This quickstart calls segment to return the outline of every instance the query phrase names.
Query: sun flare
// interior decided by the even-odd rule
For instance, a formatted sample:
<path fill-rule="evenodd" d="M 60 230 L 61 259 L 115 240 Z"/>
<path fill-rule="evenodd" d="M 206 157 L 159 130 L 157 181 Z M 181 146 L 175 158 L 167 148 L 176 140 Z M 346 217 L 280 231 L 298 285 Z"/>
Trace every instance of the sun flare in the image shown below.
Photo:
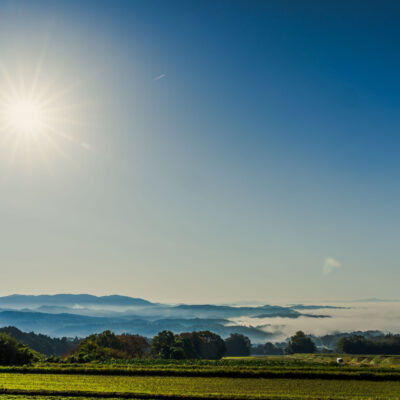
<path fill-rule="evenodd" d="M 38 135 L 45 128 L 45 113 L 43 108 L 40 103 L 34 100 L 22 98 L 13 100 L 6 108 L 5 116 L 6 118 L 6 123 L 11 131 L 17 134 L 26 135 Z"/>
<path fill-rule="evenodd" d="M 47 166 L 60 155 L 64 158 L 72 160 L 69 154 L 72 150 L 71 144 L 87 151 L 93 148 L 75 136 L 80 122 L 75 117 L 79 111 L 79 104 L 76 105 L 72 91 L 75 85 L 59 86 L 53 80 L 41 78 L 41 67 L 34 72 L 23 75 L 18 73 L 13 76 L 4 68 L 0 68 L 0 161 L 4 161 L 7 166 L 14 163 L 29 164 L 29 169 L 34 165 L 40 166 L 43 160 Z"/>

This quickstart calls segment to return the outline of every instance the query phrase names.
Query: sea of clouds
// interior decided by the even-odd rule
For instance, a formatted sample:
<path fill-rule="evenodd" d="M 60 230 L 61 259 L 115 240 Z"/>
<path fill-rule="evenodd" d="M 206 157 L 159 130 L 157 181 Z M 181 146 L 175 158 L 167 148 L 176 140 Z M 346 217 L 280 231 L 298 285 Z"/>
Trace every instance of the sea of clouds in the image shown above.
<path fill-rule="evenodd" d="M 319 315 L 327 315 L 331 318 L 314 318 L 310 317 L 288 318 L 253 318 L 243 317 L 231 319 L 232 323 L 248 326 L 258 327 L 262 326 L 264 330 L 275 334 L 272 341 L 279 341 L 293 335 L 296 331 L 301 330 L 308 334 L 313 334 L 319 336 L 331 333 L 376 330 L 386 333 L 400 333 L 400 302 L 365 302 L 359 303 L 351 302 L 353 303 L 328 304 L 331 305 L 346 307 L 341 309 L 322 308 L 314 310 L 304 310 L 303 313 Z"/>

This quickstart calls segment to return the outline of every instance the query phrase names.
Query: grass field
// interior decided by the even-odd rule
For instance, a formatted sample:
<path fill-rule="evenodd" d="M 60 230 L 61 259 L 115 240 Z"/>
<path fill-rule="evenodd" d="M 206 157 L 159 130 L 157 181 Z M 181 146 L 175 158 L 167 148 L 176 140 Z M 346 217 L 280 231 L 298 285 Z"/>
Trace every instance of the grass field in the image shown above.
<path fill-rule="evenodd" d="M 344 366 L 339 366 L 334 363 L 337 355 L 297 355 L 287 357 L 241 358 L 216 361 L 137 361 L 118 363 L 80 365 L 44 364 L 26 368 L 0 368 L 0 400 L 39 400 L 74 399 L 78 400 L 127 398 L 158 399 L 288 399 L 329 400 L 359 399 L 367 400 L 400 399 L 400 370 L 393 362 L 387 363 L 383 362 L 391 357 L 379 357 L 379 363 L 374 362 L 375 356 L 363 356 L 364 362 L 358 357 L 351 356 Z M 227 371 L 229 376 L 219 376 Z"/>
<path fill-rule="evenodd" d="M 258 398 L 262 399 L 279 398 L 318 399 L 322 398 L 337 399 L 400 399 L 400 382 L 390 382 L 352 381 L 311 379 L 307 380 L 297 379 L 228 378 L 155 377 L 102 376 L 37 374 L 0 374 L 0 389 L 6 389 L 10 391 L 24 390 L 28 393 L 40 393 L 51 392 L 67 396 L 76 393 L 86 393 L 89 397 L 91 393 L 113 395 L 127 395 L 131 394 L 152 396 L 199 397 L 205 398 L 210 397 L 235 399 Z"/>
<path fill-rule="evenodd" d="M 399 357 L 384 356 L 367 356 L 358 357 L 354 356 L 342 365 L 336 365 L 336 355 L 322 355 L 306 355 L 267 357 L 249 357 L 225 359 L 217 361 L 197 360 L 174 361 L 170 360 L 134 360 L 130 361 L 86 364 L 38 364 L 34 366 L 9 368 L 0 366 L 0 373 L 19 372 L 41 374 L 45 373 L 56 374 L 65 374 L 147 376 L 207 377 L 264 378 L 297 378 L 308 379 L 319 378 L 323 379 L 386 380 L 400 381 L 400 369 L 392 362 Z M 380 357 L 379 362 L 375 361 Z M 358 362 L 353 362 L 354 358 Z"/>

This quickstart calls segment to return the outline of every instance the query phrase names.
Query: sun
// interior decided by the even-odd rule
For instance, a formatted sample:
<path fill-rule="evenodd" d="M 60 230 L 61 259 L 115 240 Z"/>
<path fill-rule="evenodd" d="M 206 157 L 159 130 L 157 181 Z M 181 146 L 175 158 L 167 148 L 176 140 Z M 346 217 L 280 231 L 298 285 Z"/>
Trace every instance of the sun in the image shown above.
<path fill-rule="evenodd" d="M 5 114 L 5 120 L 11 132 L 19 135 L 38 136 L 45 128 L 45 111 L 41 104 L 33 99 L 25 98 L 13 99 L 6 107 Z"/>
<path fill-rule="evenodd" d="M 60 157 L 74 163 L 74 153 L 77 147 L 86 151 L 94 151 L 93 147 L 79 137 L 82 132 L 82 126 L 87 126 L 88 122 L 82 123 L 79 117 L 84 106 L 74 93 L 77 86 L 75 82 L 59 84 L 57 80 L 49 74 L 42 73 L 42 63 L 40 62 L 37 67 L 31 66 L 23 69 L 13 68 L 6 68 L 0 64 L 0 176 L 2 171 L 9 171 L 12 165 L 26 167 L 32 170 L 37 167 L 41 170 L 42 164 L 52 169 L 53 162 L 58 162 Z M 8 71 L 16 71 L 13 75 Z"/>

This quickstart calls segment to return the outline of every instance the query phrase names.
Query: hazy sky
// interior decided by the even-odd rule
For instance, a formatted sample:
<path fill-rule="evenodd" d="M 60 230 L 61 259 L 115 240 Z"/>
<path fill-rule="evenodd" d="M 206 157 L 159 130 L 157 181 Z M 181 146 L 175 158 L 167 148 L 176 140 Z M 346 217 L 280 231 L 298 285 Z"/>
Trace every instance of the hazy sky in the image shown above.
<path fill-rule="evenodd" d="M 400 227 L 399 212 L 400 132 L 400 4 L 396 1 L 150 1 L 0 1 L 0 116 L 7 119 L 9 98 L 28 98 L 46 105 L 40 110 L 46 119 L 46 130 L 31 136 L 10 133 L 6 124 L 0 124 L 0 263 L 1 269 L 0 294 L 78 292 L 102 295 L 115 293 L 168 302 L 198 302 L 322 300 L 398 296 Z M 19 112 L 12 123 L 20 125 Z"/>

